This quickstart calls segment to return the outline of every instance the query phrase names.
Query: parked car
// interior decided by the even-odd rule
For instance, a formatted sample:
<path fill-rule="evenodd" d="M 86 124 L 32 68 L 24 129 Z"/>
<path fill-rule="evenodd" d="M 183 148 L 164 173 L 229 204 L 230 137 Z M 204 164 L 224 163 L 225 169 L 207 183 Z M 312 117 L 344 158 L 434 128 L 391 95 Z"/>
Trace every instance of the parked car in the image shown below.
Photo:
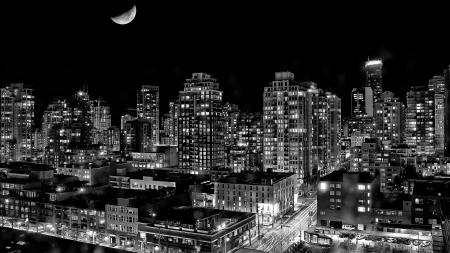
<path fill-rule="evenodd" d="M 351 225 L 342 225 L 342 229 L 347 230 L 355 230 L 356 229 L 355 226 Z"/>
<path fill-rule="evenodd" d="M 361 240 L 365 238 L 367 236 L 360 234 L 356 237 L 358 239 L 356 240 Z"/>
<path fill-rule="evenodd" d="M 395 243 L 398 241 L 396 239 L 392 238 L 387 238 L 387 240 L 386 241 L 390 243 Z"/>
<path fill-rule="evenodd" d="M 432 243 L 429 241 L 422 241 L 420 244 L 421 247 L 426 247 L 430 245 Z"/>
<path fill-rule="evenodd" d="M 417 240 L 413 240 L 412 243 L 414 246 L 419 246 L 420 242 Z"/>

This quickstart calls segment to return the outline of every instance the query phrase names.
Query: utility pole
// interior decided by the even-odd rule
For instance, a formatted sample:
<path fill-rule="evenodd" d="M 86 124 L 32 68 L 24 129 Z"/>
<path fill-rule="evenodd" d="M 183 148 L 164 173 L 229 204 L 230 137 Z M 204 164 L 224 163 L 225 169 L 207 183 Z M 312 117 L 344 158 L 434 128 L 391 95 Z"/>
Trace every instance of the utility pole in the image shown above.
<path fill-rule="evenodd" d="M 260 235 L 261 237 L 260 232 L 259 215 L 259 202 L 257 205 L 257 220 L 258 234 L 258 240 L 261 238 Z"/>

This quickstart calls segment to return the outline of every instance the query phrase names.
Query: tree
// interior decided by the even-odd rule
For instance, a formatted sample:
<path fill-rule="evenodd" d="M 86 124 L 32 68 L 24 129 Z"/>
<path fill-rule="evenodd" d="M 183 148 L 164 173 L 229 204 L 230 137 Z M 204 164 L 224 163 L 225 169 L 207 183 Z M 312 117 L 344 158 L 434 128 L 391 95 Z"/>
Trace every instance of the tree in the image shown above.
<path fill-rule="evenodd" d="M 356 244 L 351 241 L 353 240 L 348 239 L 344 241 L 339 244 L 339 248 L 343 249 L 344 250 L 346 251 L 344 252 L 351 252 L 356 250 Z"/>

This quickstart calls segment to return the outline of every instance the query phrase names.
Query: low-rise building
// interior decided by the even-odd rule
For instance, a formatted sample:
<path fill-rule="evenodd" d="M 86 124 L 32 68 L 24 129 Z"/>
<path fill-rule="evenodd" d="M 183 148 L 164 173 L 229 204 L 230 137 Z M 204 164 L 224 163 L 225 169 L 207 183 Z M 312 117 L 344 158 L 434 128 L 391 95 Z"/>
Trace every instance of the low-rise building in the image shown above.
<path fill-rule="evenodd" d="M 215 208 L 216 204 L 217 204 L 216 195 L 214 189 L 214 183 L 206 183 L 202 184 L 196 185 L 191 185 L 192 197 L 192 207 L 209 208 Z"/>
<path fill-rule="evenodd" d="M 138 219 L 151 217 L 155 213 L 176 206 L 190 206 L 192 202 L 189 190 L 178 190 L 171 188 L 172 189 L 145 191 L 117 189 L 111 189 L 105 193 L 105 196 L 115 196 L 106 206 L 107 220 L 107 235 L 112 246 L 120 246 L 126 249 L 137 249 L 142 250 L 145 244 L 143 238 L 141 238 L 138 232 Z"/>
<path fill-rule="evenodd" d="M 294 193 L 296 182 L 295 174 L 291 173 L 279 173 L 245 172 L 237 174 L 232 174 L 215 182 L 215 192 L 217 196 L 217 203 L 214 208 L 223 210 L 259 213 L 261 214 L 262 224 L 272 224 L 288 212 L 293 209 L 296 202 L 297 197 Z"/>
<path fill-rule="evenodd" d="M 324 227 L 332 227 L 340 229 L 345 225 L 351 225 L 361 230 L 371 230 L 371 208 L 374 201 L 378 198 L 380 186 L 380 179 L 379 175 L 373 175 L 368 172 L 350 172 L 336 171 L 321 178 L 318 186 L 317 195 L 317 225 Z"/>
<path fill-rule="evenodd" d="M 257 234 L 255 214 L 242 212 L 225 211 L 212 209 L 198 208 L 176 208 L 156 213 L 154 218 L 149 219 L 148 223 L 140 225 L 140 229 L 144 233 L 149 250 L 160 250 L 163 252 L 203 252 L 207 253 L 218 252 L 231 252 L 235 250 L 251 237 Z"/>
<path fill-rule="evenodd" d="M 407 194 L 397 193 L 381 193 L 377 199 L 375 199 L 372 205 L 372 230 L 375 231 L 395 233 L 403 233 L 407 234 L 411 233 L 412 228 L 411 223 L 411 195 Z"/>

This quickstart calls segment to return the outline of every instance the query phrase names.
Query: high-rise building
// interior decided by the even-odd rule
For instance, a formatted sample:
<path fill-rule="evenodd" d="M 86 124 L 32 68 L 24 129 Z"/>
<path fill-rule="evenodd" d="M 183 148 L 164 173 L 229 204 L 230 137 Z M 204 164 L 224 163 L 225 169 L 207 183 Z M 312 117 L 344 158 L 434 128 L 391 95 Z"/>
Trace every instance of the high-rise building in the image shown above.
<path fill-rule="evenodd" d="M 179 96 L 177 96 L 177 97 L 169 102 L 169 124 L 168 128 L 169 144 L 170 145 L 178 146 L 178 120 L 180 113 L 180 105 Z"/>
<path fill-rule="evenodd" d="M 225 146 L 226 146 L 228 150 L 230 147 L 235 145 L 236 140 L 236 136 L 237 118 L 239 116 L 240 110 L 239 110 L 237 105 L 226 102 L 223 107 L 224 120 L 224 138 Z"/>
<path fill-rule="evenodd" d="M 327 142 L 330 155 L 329 167 L 331 170 L 335 170 L 339 164 L 340 160 L 340 148 L 341 132 L 340 134 L 341 126 L 341 99 L 337 96 L 328 91 L 326 94 L 327 98 L 328 111 L 328 125 L 329 129 L 328 134 L 328 140 Z"/>
<path fill-rule="evenodd" d="M 186 81 L 184 90 L 180 92 L 180 114 L 178 118 L 178 139 L 179 167 L 188 170 L 192 173 L 209 173 L 210 170 L 220 170 L 224 168 L 224 141 L 223 128 L 224 122 L 222 102 L 222 91 L 219 91 L 219 85 L 216 80 L 212 75 L 204 73 L 193 73 L 191 78 Z"/>
<path fill-rule="evenodd" d="M 291 172 L 297 175 L 298 183 L 301 184 L 311 179 L 313 174 L 311 158 L 313 128 L 312 124 L 313 114 L 313 92 L 317 92 L 317 87 L 315 83 L 309 82 L 301 83 L 294 80 L 294 74 L 290 72 L 275 72 L 275 80 L 271 82 L 269 87 L 264 87 L 263 102 L 263 126 L 264 130 L 263 149 L 263 165 L 265 171 L 272 170 L 275 172 Z"/>
<path fill-rule="evenodd" d="M 343 136 L 345 138 L 352 137 L 354 133 L 363 134 L 367 134 L 372 137 L 374 134 L 374 118 L 372 117 L 347 117 L 342 120 Z"/>
<path fill-rule="evenodd" d="M 104 131 L 104 135 L 103 135 L 105 139 L 103 141 L 104 144 L 108 153 L 121 151 L 120 150 L 120 145 L 121 133 L 120 129 L 114 126 L 110 127 L 108 129 Z"/>
<path fill-rule="evenodd" d="M 260 112 L 254 113 L 248 113 L 242 112 L 237 115 L 233 143 L 226 151 L 226 167 L 235 172 L 241 172 L 247 170 L 260 170 L 262 163 L 263 130 L 262 123 L 262 115 Z"/>
<path fill-rule="evenodd" d="M 359 88 L 354 88 L 351 93 L 351 100 L 352 116 L 355 117 L 372 117 L 373 115 L 374 103 L 373 97 L 374 99 L 374 95 L 371 87 L 361 87 Z"/>
<path fill-rule="evenodd" d="M 393 93 L 389 91 L 384 91 L 381 95 L 375 102 L 375 126 L 374 137 L 379 138 L 383 143 L 385 145 L 396 143 L 403 143 L 404 138 L 403 137 L 404 129 L 403 125 L 404 111 L 404 105 Z"/>
<path fill-rule="evenodd" d="M 2 162 L 11 161 L 18 161 L 32 156 L 32 137 L 34 129 L 34 107 L 35 105 L 33 93 L 33 89 L 29 86 L 22 83 L 12 83 L 1 89 L 0 111 L 1 115 L 0 120 L 1 121 L 0 130 L 1 135 L 0 140 L 1 148 L 0 159 Z"/>
<path fill-rule="evenodd" d="M 159 130 L 160 126 L 159 109 L 159 87 L 155 86 L 143 85 L 141 89 L 137 93 L 137 118 L 142 119 L 150 120 L 151 125 L 152 129 L 152 139 L 154 146 L 159 143 L 159 135 L 160 131 Z"/>
<path fill-rule="evenodd" d="M 152 152 L 155 150 L 152 133 L 151 120 L 141 119 L 133 119 L 135 120 L 126 121 L 123 126 L 122 135 L 123 140 L 122 141 L 122 146 L 121 151 L 126 153 L 135 152 Z M 114 132 L 110 133 L 114 135 Z"/>
<path fill-rule="evenodd" d="M 111 128 L 111 122 L 110 107 L 108 106 L 100 106 L 96 105 L 92 108 L 94 112 L 93 119 L 94 128 L 100 131 L 102 131 L 107 130 L 110 126 Z"/>
<path fill-rule="evenodd" d="M 435 121 L 434 116 L 435 106 L 434 102 L 435 102 L 434 92 L 429 90 L 426 86 L 414 86 L 407 94 L 407 112 L 405 129 L 406 129 L 405 133 L 406 145 L 416 150 L 417 155 L 429 155 L 434 154 L 435 128 Z"/>
<path fill-rule="evenodd" d="M 434 144 L 436 153 L 444 155 L 445 147 L 445 102 L 448 95 L 446 90 L 445 85 L 444 77 L 438 76 L 434 76 L 429 82 L 428 86 L 429 90 L 434 92 L 434 102 L 435 108 L 434 112 L 435 126 L 435 140 Z"/>
<path fill-rule="evenodd" d="M 444 101 L 444 144 L 445 142 L 444 149 L 444 156 L 446 157 L 450 157 L 450 100 L 449 96 L 450 96 L 449 92 L 450 88 L 450 65 L 448 68 L 444 70 L 444 96 L 445 94 Z"/>
<path fill-rule="evenodd" d="M 366 86 L 372 88 L 373 94 L 373 101 L 374 101 L 381 96 L 382 90 L 382 68 L 383 64 L 381 60 L 370 60 L 365 63 L 366 77 Z"/>
<path fill-rule="evenodd" d="M 329 131 L 330 129 L 328 117 L 328 108 L 327 97 L 322 89 L 309 89 L 309 93 L 311 94 L 312 104 L 312 124 L 311 129 L 312 131 L 311 148 L 313 172 L 314 175 L 325 175 L 330 168 L 330 149 L 328 141 L 329 141 Z M 310 87 L 317 87 L 316 83 L 309 82 Z"/>
<path fill-rule="evenodd" d="M 42 128 L 44 144 L 44 148 L 49 145 L 50 131 L 53 125 L 63 123 L 70 123 L 71 121 L 69 106 L 68 102 L 64 99 L 60 98 L 59 99 L 55 98 L 55 99 L 51 101 L 46 110 L 43 114 L 42 124 Z"/>

